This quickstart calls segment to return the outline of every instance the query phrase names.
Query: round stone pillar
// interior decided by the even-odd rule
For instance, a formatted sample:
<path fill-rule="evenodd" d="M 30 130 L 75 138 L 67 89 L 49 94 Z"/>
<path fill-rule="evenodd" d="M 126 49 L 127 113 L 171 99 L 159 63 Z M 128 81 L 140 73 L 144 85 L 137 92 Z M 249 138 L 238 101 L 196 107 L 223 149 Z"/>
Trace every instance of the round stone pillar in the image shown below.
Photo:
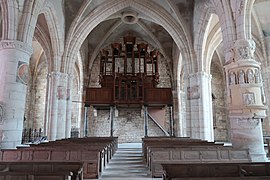
<path fill-rule="evenodd" d="M 23 125 L 25 104 L 26 93 L 26 89 L 28 81 L 28 65 L 30 57 L 32 53 L 32 47 L 24 43 L 19 41 L 9 40 L 4 40 L 0 42 L 0 86 L 1 84 L 0 93 L 0 147 L 3 149 L 12 148 L 16 148 L 16 146 L 21 144 L 22 136 Z"/>
<path fill-rule="evenodd" d="M 50 109 L 48 111 L 49 113 L 47 135 L 49 140 L 53 141 L 56 140 L 57 133 L 57 129 L 58 111 L 58 86 L 60 79 L 60 77 L 61 73 L 57 72 L 51 72 L 48 77 L 49 77 L 50 93 L 49 91 L 50 107 L 49 105 Z"/>
<path fill-rule="evenodd" d="M 65 138 L 66 134 L 66 114 L 67 96 L 67 81 L 68 75 L 64 73 L 61 73 L 60 78 L 59 85 L 58 83 L 57 90 L 58 106 L 58 110 L 57 127 L 57 134 L 56 139 L 61 139 Z"/>
<path fill-rule="evenodd" d="M 253 59 L 253 55 L 255 48 L 255 44 L 253 40 L 237 40 L 235 46 L 231 52 L 231 58 L 225 67 L 228 87 L 228 101 L 229 115 L 231 127 L 231 139 L 233 147 L 249 149 L 252 161 L 266 161 L 266 155 L 264 149 L 263 138 L 262 133 L 261 120 L 266 117 L 265 96 L 264 98 L 263 86 L 261 76 L 261 72 L 260 63 Z"/>
<path fill-rule="evenodd" d="M 72 75 L 68 75 L 67 82 L 67 89 L 66 106 L 66 123 L 65 138 L 70 138 L 71 136 L 71 123 L 72 107 L 72 89 L 73 77 Z"/>

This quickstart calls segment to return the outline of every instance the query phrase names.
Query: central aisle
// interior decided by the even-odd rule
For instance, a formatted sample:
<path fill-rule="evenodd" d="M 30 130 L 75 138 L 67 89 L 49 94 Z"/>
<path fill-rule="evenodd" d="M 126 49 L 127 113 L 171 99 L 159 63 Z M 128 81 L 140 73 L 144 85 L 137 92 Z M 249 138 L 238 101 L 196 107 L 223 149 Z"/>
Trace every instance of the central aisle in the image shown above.
<path fill-rule="evenodd" d="M 140 143 L 126 143 L 124 144 L 120 144 L 118 145 L 118 149 L 112 158 L 107 166 L 102 173 L 100 179 L 113 180 L 119 179 L 124 180 L 144 180 L 144 179 L 148 180 L 152 179 L 149 175 L 149 171 L 147 166 L 146 165 L 143 157 L 142 148 L 142 144 Z M 154 178 L 156 180 L 161 179 L 163 178 Z"/>

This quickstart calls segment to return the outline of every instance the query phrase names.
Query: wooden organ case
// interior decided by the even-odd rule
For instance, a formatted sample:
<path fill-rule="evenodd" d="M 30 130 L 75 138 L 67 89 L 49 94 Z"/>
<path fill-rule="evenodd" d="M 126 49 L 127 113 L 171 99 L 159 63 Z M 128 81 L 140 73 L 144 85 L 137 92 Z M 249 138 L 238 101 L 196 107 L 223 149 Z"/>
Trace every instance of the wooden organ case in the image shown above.
<path fill-rule="evenodd" d="M 132 36 L 125 36 L 123 45 L 120 43 L 115 43 L 111 44 L 111 51 L 103 49 L 100 53 L 100 82 L 101 88 L 86 88 L 86 96 L 85 105 L 104 106 L 112 105 L 115 106 L 138 106 L 147 105 L 149 106 L 172 105 L 172 92 L 171 88 L 157 88 L 157 84 L 159 83 L 158 60 L 159 52 L 155 50 L 148 52 L 148 44 L 144 43 L 136 44 L 136 37 Z"/>

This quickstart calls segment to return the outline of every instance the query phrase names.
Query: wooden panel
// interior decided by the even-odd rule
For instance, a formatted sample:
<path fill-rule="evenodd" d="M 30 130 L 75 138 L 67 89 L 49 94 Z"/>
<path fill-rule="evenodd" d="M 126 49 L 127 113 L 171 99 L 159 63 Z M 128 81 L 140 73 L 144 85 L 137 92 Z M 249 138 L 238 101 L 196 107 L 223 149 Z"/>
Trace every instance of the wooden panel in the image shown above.
<path fill-rule="evenodd" d="M 189 163 L 181 163 L 177 164 L 163 163 L 162 164 L 164 170 L 164 174 L 163 179 L 168 180 L 192 179 L 220 179 L 224 180 L 229 179 L 270 179 L 270 166 L 269 162 L 257 162 L 241 163 L 235 162 L 233 163 L 193 163 L 195 164 Z"/>
<path fill-rule="evenodd" d="M 152 105 L 158 104 L 165 105 L 172 105 L 172 95 L 171 88 L 148 88 L 146 89 L 145 90 L 145 104 Z"/>
<path fill-rule="evenodd" d="M 86 91 L 86 99 L 85 104 L 87 105 L 104 104 L 112 104 L 113 102 L 113 89 L 111 88 L 87 88 Z"/>

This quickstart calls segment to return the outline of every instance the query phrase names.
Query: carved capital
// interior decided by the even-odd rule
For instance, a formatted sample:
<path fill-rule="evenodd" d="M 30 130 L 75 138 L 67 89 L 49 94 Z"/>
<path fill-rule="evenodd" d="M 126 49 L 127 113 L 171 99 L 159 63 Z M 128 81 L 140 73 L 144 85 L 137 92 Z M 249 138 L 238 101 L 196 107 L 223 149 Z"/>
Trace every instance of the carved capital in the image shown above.
<path fill-rule="evenodd" d="M 60 78 L 61 74 L 60 72 L 54 71 L 55 72 L 50 72 L 48 75 L 48 77 L 55 78 Z"/>
<path fill-rule="evenodd" d="M 260 123 L 261 120 L 256 118 L 238 118 L 237 121 L 238 126 L 239 126 L 246 129 L 246 128 L 249 129 L 253 129 L 257 127 Z"/>
<path fill-rule="evenodd" d="M 254 54 L 256 46 L 255 42 L 253 40 L 249 40 L 241 39 L 243 40 L 238 40 L 235 42 L 234 51 L 235 58 L 233 59 L 236 61 L 248 59 L 252 59 L 254 58 Z"/>
<path fill-rule="evenodd" d="M 0 50 L 7 49 L 16 49 L 22 51 L 26 53 L 27 53 L 30 57 L 33 52 L 33 48 L 29 45 L 23 42 L 14 40 L 2 40 L 0 43 Z"/>

